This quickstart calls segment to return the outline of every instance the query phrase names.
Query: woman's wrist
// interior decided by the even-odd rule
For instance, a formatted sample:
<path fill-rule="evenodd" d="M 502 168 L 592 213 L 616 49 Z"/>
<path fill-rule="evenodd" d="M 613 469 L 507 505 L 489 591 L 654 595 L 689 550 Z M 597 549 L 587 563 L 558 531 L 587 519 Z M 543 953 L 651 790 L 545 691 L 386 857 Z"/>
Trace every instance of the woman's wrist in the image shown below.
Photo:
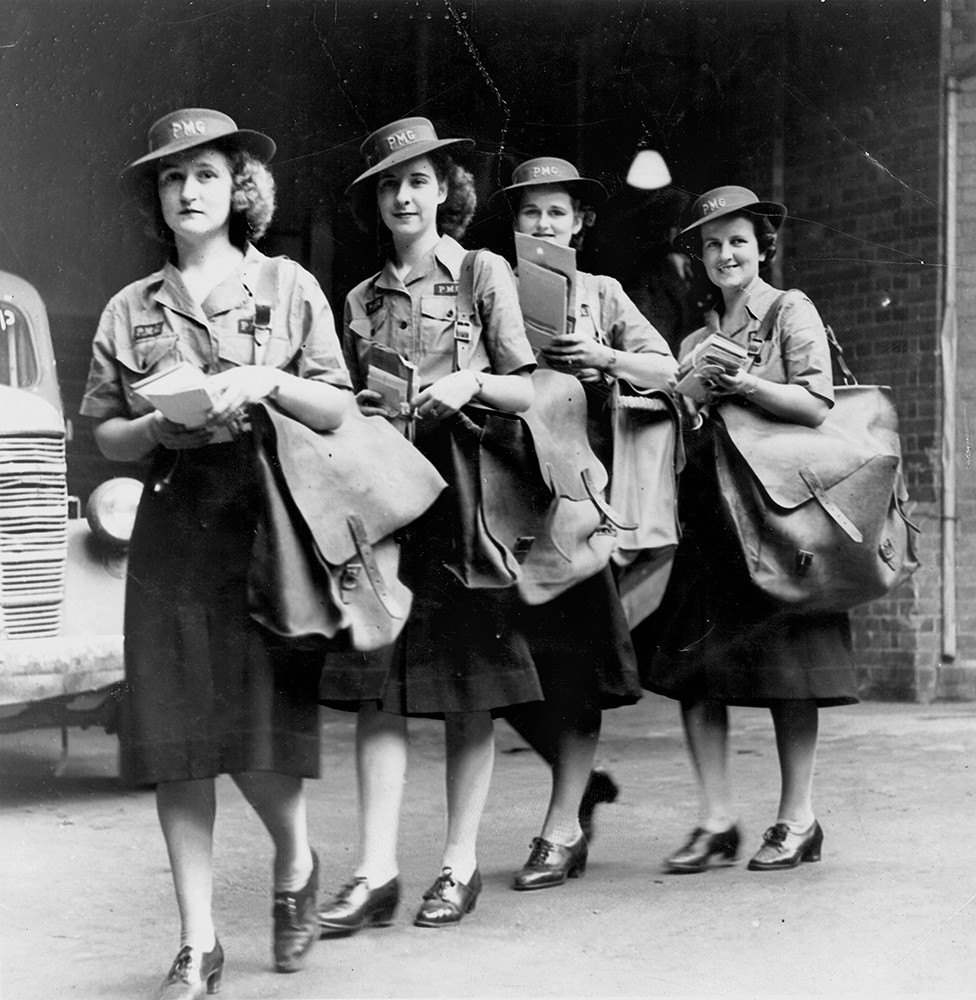
<path fill-rule="evenodd" d="M 146 416 L 146 428 L 151 448 L 157 447 L 161 443 L 162 431 L 162 422 L 165 418 L 161 411 L 155 410 Z"/>
<path fill-rule="evenodd" d="M 743 374 L 738 391 L 738 395 L 749 397 L 754 396 L 760 387 L 761 380 L 759 377 L 749 374 Z"/>
<path fill-rule="evenodd" d="M 474 390 L 471 399 L 475 399 L 481 396 L 481 394 L 484 388 L 484 373 L 468 369 L 467 373 L 472 376 L 474 384 Z"/>
<path fill-rule="evenodd" d="M 618 355 L 616 350 L 608 346 L 606 348 L 607 354 L 603 365 L 603 369 L 606 373 L 611 375 L 615 374 L 615 370 L 618 362 Z"/>

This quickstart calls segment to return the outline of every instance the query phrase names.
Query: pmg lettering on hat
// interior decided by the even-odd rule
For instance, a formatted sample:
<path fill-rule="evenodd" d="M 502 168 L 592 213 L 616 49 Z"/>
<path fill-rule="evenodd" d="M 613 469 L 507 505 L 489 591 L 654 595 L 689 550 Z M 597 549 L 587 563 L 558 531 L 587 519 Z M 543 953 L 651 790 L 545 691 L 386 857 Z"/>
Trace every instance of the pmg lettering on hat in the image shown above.
<path fill-rule="evenodd" d="M 725 198 L 718 198 L 716 199 L 711 199 L 703 203 L 703 210 L 704 214 L 708 214 L 726 206 L 727 203 Z"/>
<path fill-rule="evenodd" d="M 532 167 L 531 176 L 536 177 L 542 176 L 551 177 L 558 177 L 562 175 L 561 171 L 557 166 L 549 165 Z"/>
<path fill-rule="evenodd" d="M 411 129 L 407 129 L 402 131 L 393 133 L 387 137 L 387 142 L 391 150 L 398 149 L 417 141 L 416 133 Z"/>
<path fill-rule="evenodd" d="M 172 138 L 179 139 L 196 136 L 205 136 L 208 131 L 206 123 L 201 120 L 183 120 L 171 122 L 171 126 Z"/>

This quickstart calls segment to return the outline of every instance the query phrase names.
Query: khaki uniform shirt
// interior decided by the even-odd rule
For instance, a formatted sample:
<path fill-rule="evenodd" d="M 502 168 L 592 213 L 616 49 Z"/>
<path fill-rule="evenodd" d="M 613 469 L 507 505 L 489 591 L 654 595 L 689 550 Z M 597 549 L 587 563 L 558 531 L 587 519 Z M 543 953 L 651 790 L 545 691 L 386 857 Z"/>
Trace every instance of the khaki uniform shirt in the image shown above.
<path fill-rule="evenodd" d="M 752 374 L 779 384 L 797 384 L 833 405 L 834 397 L 830 349 L 823 323 L 813 303 L 802 292 L 788 295 L 774 323 L 768 339 L 762 344 L 759 340 L 759 330 L 765 316 L 782 292 L 757 277 L 747 293 L 746 308 L 749 319 L 740 329 L 726 335 L 758 353 L 749 370 Z M 696 345 L 713 332 L 721 332 L 717 313 L 711 312 L 707 316 L 707 324 L 684 339 L 679 350 L 679 360 L 684 359 Z"/>
<path fill-rule="evenodd" d="M 350 387 L 329 303 L 313 275 L 286 258 L 268 258 L 250 245 L 238 269 L 213 289 L 200 306 L 192 300 L 177 269 L 170 263 L 150 276 L 127 286 L 110 300 L 103 313 L 93 343 L 93 354 L 81 414 L 102 419 L 115 416 L 136 417 L 152 411 L 152 407 L 133 392 L 132 383 L 186 361 L 210 375 L 237 366 L 260 363 L 274 366 L 295 375 L 322 380 L 341 387 Z M 273 289 L 270 314 L 270 338 L 260 347 L 255 336 L 256 305 L 266 288 Z M 269 286 L 265 276 L 275 275 Z"/>
<path fill-rule="evenodd" d="M 401 281 L 389 260 L 378 274 L 357 285 L 347 296 L 344 315 L 344 351 L 356 390 L 366 387 L 371 342 L 391 348 L 417 366 L 417 387 L 423 388 L 454 371 L 455 362 L 455 326 L 461 268 L 467 251 L 450 236 L 442 236 L 436 244 Z M 535 358 L 525 334 L 514 277 L 505 259 L 493 253 L 481 250 L 475 259 L 473 278 L 473 304 L 481 320 L 481 336 L 493 374 L 508 374 L 535 367 Z"/>

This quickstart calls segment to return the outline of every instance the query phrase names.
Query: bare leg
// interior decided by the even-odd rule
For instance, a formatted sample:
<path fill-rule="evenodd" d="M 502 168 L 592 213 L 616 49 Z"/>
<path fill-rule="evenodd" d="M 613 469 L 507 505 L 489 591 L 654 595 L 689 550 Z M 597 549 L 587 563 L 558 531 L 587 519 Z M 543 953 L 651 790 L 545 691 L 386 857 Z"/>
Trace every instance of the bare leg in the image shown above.
<path fill-rule="evenodd" d="M 358 715 L 356 741 L 360 836 L 360 861 L 354 875 L 365 877 L 371 887 L 380 887 L 398 874 L 397 849 L 399 821 L 407 766 L 408 748 L 407 722 L 404 717 L 380 711 L 373 702 L 363 704 Z"/>
<path fill-rule="evenodd" d="M 786 701 L 771 709 L 780 764 L 782 787 L 777 822 L 786 823 L 795 834 L 805 832 L 815 819 L 812 803 L 812 789 L 818 733 L 818 709 L 815 702 L 808 700 Z"/>
<path fill-rule="evenodd" d="M 446 779 L 448 814 L 448 829 L 442 865 L 452 869 L 456 878 L 465 884 L 469 882 L 477 863 L 477 835 L 491 780 L 494 760 L 494 739 L 493 724 L 489 711 L 462 713 L 447 713 L 445 717 L 446 756 L 447 760 Z"/>
<path fill-rule="evenodd" d="M 732 826 L 736 819 L 731 802 L 731 788 L 728 770 L 728 711 L 722 702 L 702 701 L 691 704 L 682 704 L 682 717 L 690 753 L 699 781 L 700 808 L 699 825 L 709 832 L 721 832 Z"/>
<path fill-rule="evenodd" d="M 213 856 L 213 830 L 215 815 L 215 792 L 213 779 L 159 782 L 156 792 L 157 813 L 168 851 L 181 923 L 180 945 L 187 945 L 201 952 L 209 952 L 214 948 L 215 934 L 212 916 Z"/>
<path fill-rule="evenodd" d="M 268 831 L 275 847 L 274 870 L 274 888 L 276 892 L 298 892 L 307 883 L 312 871 L 312 859 L 307 830 L 307 811 L 302 779 L 273 772 L 250 771 L 232 775 L 233 779 Z"/>

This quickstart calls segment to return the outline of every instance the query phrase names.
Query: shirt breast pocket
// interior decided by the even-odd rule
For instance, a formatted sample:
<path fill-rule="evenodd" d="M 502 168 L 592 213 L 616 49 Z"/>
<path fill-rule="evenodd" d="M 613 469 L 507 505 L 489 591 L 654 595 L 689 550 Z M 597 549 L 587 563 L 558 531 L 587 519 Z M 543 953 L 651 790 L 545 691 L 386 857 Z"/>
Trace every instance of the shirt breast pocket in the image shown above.
<path fill-rule="evenodd" d="M 421 296 L 421 316 L 424 353 L 430 358 L 450 355 L 453 359 L 455 327 L 457 315 L 457 305 L 455 299 L 449 296 L 429 296 Z"/>
<path fill-rule="evenodd" d="M 149 376 L 176 366 L 181 360 L 177 345 L 178 341 L 175 335 L 160 334 L 150 337 L 142 338 L 125 347 L 119 347 L 115 352 L 115 358 L 120 367 L 121 380 L 126 401 L 135 415 L 151 411 L 152 407 L 137 396 L 132 388 L 133 384 Z"/>

